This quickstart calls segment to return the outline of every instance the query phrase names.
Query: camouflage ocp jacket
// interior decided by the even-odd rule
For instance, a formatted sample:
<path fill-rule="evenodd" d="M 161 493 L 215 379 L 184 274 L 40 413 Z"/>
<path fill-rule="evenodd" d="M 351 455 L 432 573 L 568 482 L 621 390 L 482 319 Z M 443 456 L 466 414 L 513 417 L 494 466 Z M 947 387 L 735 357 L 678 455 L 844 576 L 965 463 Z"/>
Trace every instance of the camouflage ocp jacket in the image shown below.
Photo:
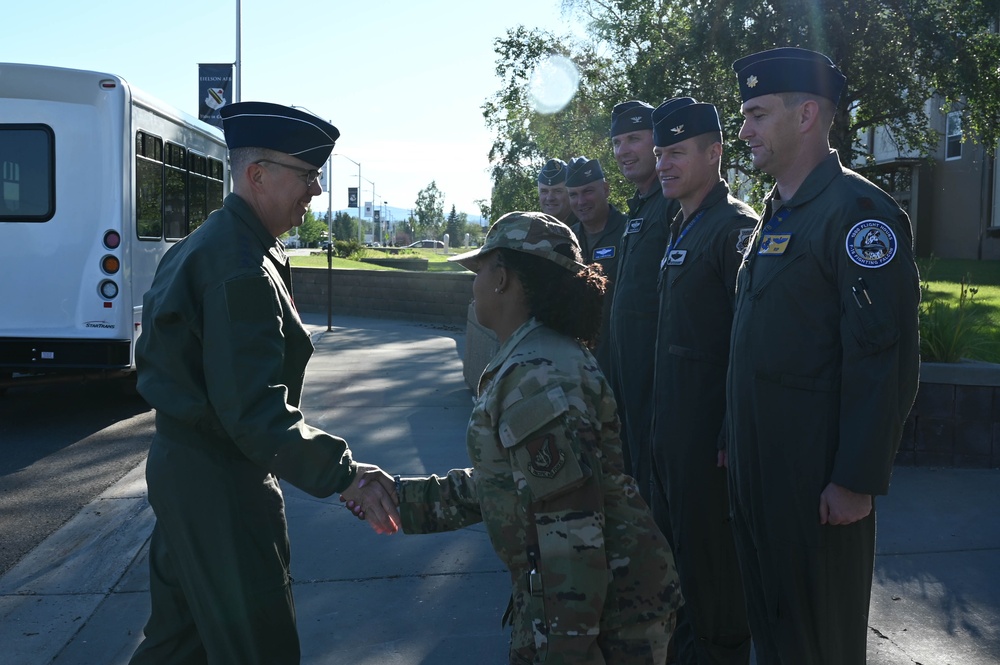
<path fill-rule="evenodd" d="M 622 453 L 615 399 L 593 356 L 578 342 L 529 319 L 502 346 L 483 374 L 468 430 L 467 446 L 472 468 L 451 470 L 447 475 L 402 481 L 400 510 L 405 533 L 425 533 L 452 530 L 483 521 L 496 552 L 510 570 L 512 582 L 512 650 L 546 650 L 546 662 L 584 662 L 573 657 L 591 650 L 598 634 L 668 616 L 682 604 L 672 553 L 637 491 L 634 481 L 622 471 Z"/>

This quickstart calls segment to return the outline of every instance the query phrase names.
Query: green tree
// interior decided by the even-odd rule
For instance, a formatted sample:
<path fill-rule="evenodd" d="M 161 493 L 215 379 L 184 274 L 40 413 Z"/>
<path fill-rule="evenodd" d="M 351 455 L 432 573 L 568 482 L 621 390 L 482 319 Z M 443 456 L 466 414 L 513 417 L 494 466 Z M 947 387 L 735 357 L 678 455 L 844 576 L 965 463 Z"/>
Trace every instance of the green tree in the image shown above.
<path fill-rule="evenodd" d="M 416 219 L 416 233 L 422 238 L 438 238 L 442 233 L 445 220 L 443 211 L 444 203 L 444 193 L 440 191 L 436 184 L 433 180 L 428 186 L 418 192 L 414 212 Z"/>
<path fill-rule="evenodd" d="M 325 220 L 317 219 L 313 211 L 311 209 L 307 211 L 302 224 L 299 228 L 298 234 L 302 243 L 307 246 L 311 246 L 322 241 L 328 230 L 327 224 Z"/>
<path fill-rule="evenodd" d="M 358 238 L 358 226 L 357 219 L 348 213 L 342 211 L 335 214 L 333 222 L 333 230 L 335 238 L 341 240 L 349 240 Z"/>
<path fill-rule="evenodd" d="M 504 86 L 483 105 L 484 118 L 496 135 L 490 154 L 494 184 L 493 209 L 496 213 L 533 204 L 534 176 L 548 157 L 570 158 L 580 153 L 600 159 L 612 185 L 612 201 L 620 205 L 631 190 L 613 167 L 607 129 L 613 104 L 635 97 L 655 105 L 672 96 L 689 95 L 718 106 L 727 142 L 725 167 L 760 180 L 750 166 L 749 154 L 737 135 L 742 121 L 737 83 L 730 63 L 747 54 L 776 46 L 798 46 L 828 53 L 849 79 L 837 111 L 831 141 L 846 165 L 868 156 L 865 131 L 886 126 L 902 154 L 912 150 L 926 156 L 936 148 L 941 136 L 929 126 L 928 100 L 946 110 L 962 110 L 965 130 L 992 149 L 1000 138 L 1000 36 L 996 31 L 1000 0 L 695 0 L 564 0 L 564 10 L 582 16 L 588 28 L 584 39 L 517 28 L 496 40 L 497 70 Z M 564 54 L 574 61 L 582 74 L 578 93 L 564 110 L 549 117 L 533 112 L 528 103 L 528 81 L 534 66 L 549 54 Z"/>
<path fill-rule="evenodd" d="M 461 223 L 454 203 L 446 221 L 445 230 L 449 237 L 449 247 L 460 247 L 464 239 L 464 223 Z"/>

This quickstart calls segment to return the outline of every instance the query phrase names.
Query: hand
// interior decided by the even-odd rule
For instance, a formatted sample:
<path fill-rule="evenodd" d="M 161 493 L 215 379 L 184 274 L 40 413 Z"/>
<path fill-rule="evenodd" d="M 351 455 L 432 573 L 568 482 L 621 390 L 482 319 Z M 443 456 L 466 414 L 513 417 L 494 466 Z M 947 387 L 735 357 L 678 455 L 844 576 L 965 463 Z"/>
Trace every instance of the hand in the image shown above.
<path fill-rule="evenodd" d="M 821 524 L 840 525 L 848 525 L 861 520 L 868 516 L 872 510 L 872 494 L 860 494 L 830 482 L 821 494 L 819 510 Z"/>
<path fill-rule="evenodd" d="M 395 495 L 395 484 L 393 478 L 376 466 L 359 463 L 356 477 L 352 483 L 341 495 L 341 501 L 345 501 L 356 515 L 367 520 L 376 532 L 382 534 L 391 534 L 397 532 L 401 523 L 397 508 L 398 499 Z"/>

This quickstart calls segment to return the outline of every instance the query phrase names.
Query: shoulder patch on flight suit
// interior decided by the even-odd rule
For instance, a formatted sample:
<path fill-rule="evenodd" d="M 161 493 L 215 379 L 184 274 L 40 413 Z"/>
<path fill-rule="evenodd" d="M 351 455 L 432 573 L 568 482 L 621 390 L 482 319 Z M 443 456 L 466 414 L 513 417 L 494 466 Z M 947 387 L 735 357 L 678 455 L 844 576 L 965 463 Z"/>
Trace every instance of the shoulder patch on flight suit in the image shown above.
<path fill-rule="evenodd" d="M 848 232 L 846 240 L 846 250 L 849 257 L 855 264 L 867 268 L 879 268 L 889 263 L 897 251 L 897 240 L 894 232 L 886 223 L 873 219 L 868 219 L 857 223 Z"/>
<path fill-rule="evenodd" d="M 736 250 L 738 254 L 745 255 L 749 247 L 751 237 L 752 237 L 754 229 L 753 227 L 739 229 L 739 232 L 736 245 Z"/>
<path fill-rule="evenodd" d="M 273 320 L 277 313 L 275 309 L 273 288 L 266 276 L 253 276 L 230 280 L 224 283 L 224 290 L 228 317 L 230 321 L 264 321 Z"/>
<path fill-rule="evenodd" d="M 523 441 L 526 437 L 535 432 L 569 409 L 568 400 L 563 390 L 556 386 L 545 393 L 539 394 L 510 405 L 504 412 L 499 423 L 499 436 L 504 447 L 510 448 Z"/>

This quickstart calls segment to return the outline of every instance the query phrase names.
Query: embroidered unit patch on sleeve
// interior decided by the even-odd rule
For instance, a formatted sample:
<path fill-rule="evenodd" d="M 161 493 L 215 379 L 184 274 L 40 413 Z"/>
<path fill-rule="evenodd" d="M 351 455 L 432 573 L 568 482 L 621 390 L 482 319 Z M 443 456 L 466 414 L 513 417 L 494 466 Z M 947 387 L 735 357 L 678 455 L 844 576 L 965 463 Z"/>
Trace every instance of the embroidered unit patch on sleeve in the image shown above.
<path fill-rule="evenodd" d="M 889 263 L 897 251 L 897 239 L 892 229 L 886 223 L 873 219 L 869 219 L 856 223 L 847 234 L 846 243 L 846 250 L 850 259 L 858 265 L 867 268 L 879 268 Z"/>
<path fill-rule="evenodd" d="M 566 463 L 566 454 L 555 444 L 555 437 L 551 433 L 526 442 L 526 449 L 529 455 L 528 472 L 540 478 L 550 479 L 554 478 Z"/>
<path fill-rule="evenodd" d="M 743 255 L 747 254 L 754 229 L 751 227 L 740 229 L 739 232 L 736 248 L 737 253 Z"/>

